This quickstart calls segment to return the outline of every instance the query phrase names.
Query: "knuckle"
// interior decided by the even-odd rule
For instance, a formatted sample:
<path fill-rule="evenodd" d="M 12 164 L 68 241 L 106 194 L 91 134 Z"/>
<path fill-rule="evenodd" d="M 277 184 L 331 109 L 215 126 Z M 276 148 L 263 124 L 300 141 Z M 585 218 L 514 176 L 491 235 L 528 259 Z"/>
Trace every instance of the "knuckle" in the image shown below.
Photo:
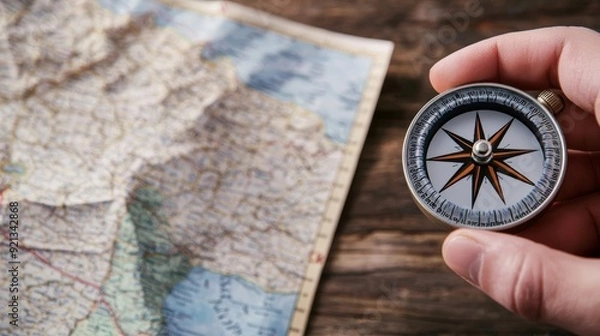
<path fill-rule="evenodd" d="M 576 36 L 580 36 L 581 34 L 596 35 L 598 34 L 598 32 L 590 28 L 583 26 L 567 26 L 566 28 L 568 33 Z"/>
<path fill-rule="evenodd" d="M 512 281 L 509 287 L 512 292 L 508 297 L 507 308 L 512 311 L 532 321 L 539 321 L 543 319 L 544 315 L 544 296 L 545 292 L 542 259 L 525 254 L 521 256 L 519 264 L 513 269 L 515 270 L 511 277 Z"/>

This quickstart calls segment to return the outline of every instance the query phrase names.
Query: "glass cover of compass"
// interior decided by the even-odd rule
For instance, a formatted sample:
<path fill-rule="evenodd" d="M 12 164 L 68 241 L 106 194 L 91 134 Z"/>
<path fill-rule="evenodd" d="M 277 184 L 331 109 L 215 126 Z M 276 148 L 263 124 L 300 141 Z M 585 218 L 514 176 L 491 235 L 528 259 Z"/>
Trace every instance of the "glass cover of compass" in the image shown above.
<path fill-rule="evenodd" d="M 550 110 L 526 93 L 504 85 L 486 83 L 463 86 L 443 93 L 434 98 L 419 111 L 408 129 L 403 148 L 403 169 L 409 188 L 418 205 L 430 219 L 456 227 L 470 227 L 497 230 L 507 229 L 526 222 L 536 216 L 550 203 L 560 187 L 566 166 L 566 148 L 564 138 Z"/>

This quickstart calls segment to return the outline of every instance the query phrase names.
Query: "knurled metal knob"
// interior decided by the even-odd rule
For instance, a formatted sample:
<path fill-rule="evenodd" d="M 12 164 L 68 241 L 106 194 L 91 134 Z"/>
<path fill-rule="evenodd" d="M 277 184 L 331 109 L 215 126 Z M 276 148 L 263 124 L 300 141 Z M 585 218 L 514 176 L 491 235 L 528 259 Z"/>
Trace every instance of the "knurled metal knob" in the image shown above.
<path fill-rule="evenodd" d="M 555 115 L 559 114 L 563 110 L 565 106 L 563 100 L 559 95 L 554 92 L 550 90 L 544 90 L 538 95 L 537 100 L 551 111 Z"/>

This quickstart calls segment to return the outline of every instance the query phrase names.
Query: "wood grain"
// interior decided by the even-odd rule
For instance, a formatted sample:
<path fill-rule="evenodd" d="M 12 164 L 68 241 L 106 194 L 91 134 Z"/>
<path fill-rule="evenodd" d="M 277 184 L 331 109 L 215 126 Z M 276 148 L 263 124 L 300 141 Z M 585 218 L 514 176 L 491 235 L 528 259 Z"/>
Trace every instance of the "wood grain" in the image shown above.
<path fill-rule="evenodd" d="M 428 222 L 413 203 L 402 175 L 401 146 L 406 129 L 415 112 L 435 94 L 428 81 L 428 69 L 438 59 L 468 44 L 505 32 L 557 25 L 580 25 L 600 30 L 600 1 L 536 0 L 531 1 L 483 0 L 444 1 L 438 0 L 411 1 L 402 0 L 239 0 L 240 3 L 297 21 L 335 31 L 361 36 L 391 40 L 397 45 L 353 184 L 320 285 L 308 329 L 308 335 L 402 335 L 425 334 L 540 335 L 565 333 L 552 327 L 526 321 L 513 315 L 464 282 L 445 267 L 440 255 L 441 242 L 448 232 Z"/>

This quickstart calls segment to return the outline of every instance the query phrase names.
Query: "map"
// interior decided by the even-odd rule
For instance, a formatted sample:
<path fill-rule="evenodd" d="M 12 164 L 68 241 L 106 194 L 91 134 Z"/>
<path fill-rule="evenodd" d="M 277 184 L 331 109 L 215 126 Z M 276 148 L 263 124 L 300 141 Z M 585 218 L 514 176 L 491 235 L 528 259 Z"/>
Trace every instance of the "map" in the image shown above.
<path fill-rule="evenodd" d="M 229 2 L 211 1 L 108 0 L 17 0 L 0 2 L 0 177 L 2 232 L 6 242 L 0 248 L 0 258 L 6 271 L 0 272 L 0 335 L 64 336 L 153 335 L 303 335 L 318 283 L 358 160 L 392 52 L 392 43 L 337 34 L 299 24 Z"/>

